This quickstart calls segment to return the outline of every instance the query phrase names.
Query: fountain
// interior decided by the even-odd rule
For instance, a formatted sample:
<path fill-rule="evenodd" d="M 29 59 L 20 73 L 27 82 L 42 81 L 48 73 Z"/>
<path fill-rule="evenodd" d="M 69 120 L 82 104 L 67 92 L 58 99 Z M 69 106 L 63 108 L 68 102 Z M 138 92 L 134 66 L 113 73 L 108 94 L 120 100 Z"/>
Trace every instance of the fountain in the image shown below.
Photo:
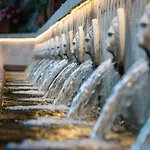
<path fill-rule="evenodd" d="M 128 49 L 130 32 L 130 23 L 132 24 L 132 17 L 126 18 L 125 14 L 129 13 L 123 9 L 131 2 L 115 1 L 98 2 L 94 3 L 89 1 L 88 7 L 81 4 L 80 11 L 85 7 L 88 8 L 83 11 L 83 15 L 86 19 L 82 21 L 86 24 L 74 22 L 75 27 L 80 26 L 73 37 L 74 27 L 70 29 L 71 24 L 65 24 L 70 16 L 74 20 L 76 16 L 69 14 L 61 23 L 60 21 L 54 33 L 49 31 L 50 35 L 45 35 L 47 40 L 50 36 L 50 40 L 37 44 L 35 48 L 36 52 L 35 60 L 30 64 L 25 73 L 6 72 L 6 82 L 5 93 L 0 111 L 1 128 L 0 133 L 4 133 L 5 137 L 1 136 L 1 145 L 7 149 L 70 149 L 74 148 L 85 149 L 128 149 L 130 145 L 132 150 L 142 150 L 149 149 L 150 143 L 150 96 L 148 92 L 150 80 L 149 70 L 150 64 L 150 38 L 149 34 L 150 30 L 149 16 L 150 4 L 146 7 L 145 12 L 141 20 L 138 36 L 139 44 L 146 52 L 148 60 L 143 59 L 137 60 L 132 65 L 128 71 L 127 60 L 124 56 L 129 57 Z M 87 17 L 85 11 L 99 3 L 98 10 L 101 14 L 95 15 L 96 9 L 92 15 Z M 103 54 L 105 34 L 106 30 L 108 30 L 107 35 L 106 46 L 107 52 L 112 55 L 106 59 Z M 100 21 L 93 19 L 90 26 L 86 32 L 86 25 L 89 25 L 88 19 L 92 17 L 100 18 Z M 117 15 L 112 21 L 111 25 L 105 21 Z M 133 6 L 145 2 L 140 2 L 135 0 Z M 65 32 L 59 27 L 64 23 Z M 111 27 L 109 29 L 104 27 L 105 23 Z M 84 32 L 88 33 L 84 39 Z M 90 58 L 84 56 L 86 52 Z M 19 134 L 21 130 L 25 131 L 21 134 Z M 129 19 L 129 25 L 126 19 Z M 110 7 L 106 6 L 110 3 Z M 140 98 L 139 94 L 143 95 Z M 7 124 L 7 129 L 4 128 Z M 131 146 L 131 143 L 136 142 Z"/>
<path fill-rule="evenodd" d="M 46 80 L 50 77 L 51 78 L 54 73 L 53 74 L 52 68 L 58 64 L 58 63 L 62 64 L 63 63 L 57 60 L 53 61 L 52 59 L 46 66 L 49 66 L 47 67 L 48 68 L 44 67 L 45 71 L 45 73 L 43 73 L 43 69 L 42 68 L 42 73 L 39 74 L 37 78 L 38 79 L 37 84 L 38 85 L 40 85 L 41 90 L 47 84 L 47 89 L 49 89 L 49 87 L 50 85 L 50 89 L 52 89 L 57 84 L 57 87 L 58 85 L 60 90 L 61 88 L 61 87 L 66 78 L 72 73 L 72 71 L 76 69 L 77 68 L 77 64 L 75 63 L 70 64 L 65 67 L 64 68 L 53 81 L 53 78 L 52 79 L 52 84 L 51 84 Z M 69 37 L 67 40 L 64 34 L 62 34 L 62 39 L 63 43 L 61 44 L 59 43 L 61 43 L 58 36 L 56 38 L 56 47 L 57 51 L 54 51 L 55 44 L 52 44 L 50 53 L 48 54 L 51 56 L 56 59 L 60 58 L 62 59 L 67 57 L 70 42 Z M 28 90 L 26 91 L 32 90 L 30 89 L 36 90 L 36 88 L 30 87 L 31 88 L 27 87 L 25 88 L 23 87 L 17 87 L 16 90 L 18 93 L 18 90 L 22 89 L 23 91 Z M 37 98 L 23 98 L 21 99 L 18 100 L 28 101 L 30 100 L 33 101 L 37 101 Z M 49 91 L 49 90 L 45 90 L 46 92 L 43 97 L 45 99 L 50 92 Z M 57 69 L 56 67 L 54 71 L 56 75 L 57 70 L 59 73 L 59 69 Z M 69 32 L 70 36 L 72 36 L 72 31 Z M 10 88 L 11 92 L 12 91 L 15 91 L 13 86 L 13 90 Z M 51 40 L 52 43 L 54 43 L 53 38 Z M 55 90 L 55 95 L 58 94 Z M 48 53 L 44 54 L 46 56 L 47 54 Z M 59 83 L 57 83 L 57 80 L 58 80 Z M 50 95 L 53 96 L 54 94 Z M 70 57 L 69 55 L 68 58 Z M 48 87 L 48 83 L 49 85 Z M 68 41 L 65 41 L 66 40 Z M 58 91 L 58 88 L 57 89 Z"/>
<path fill-rule="evenodd" d="M 49 61 L 48 57 L 45 61 L 45 59 L 39 62 L 41 63 L 38 63 L 36 69 L 29 68 L 31 69 L 29 70 L 28 68 L 27 71 L 31 71 L 31 73 L 33 69 L 34 71 L 32 75 L 29 75 L 30 80 L 31 78 L 32 84 L 34 86 L 26 86 L 29 84 L 25 85 L 27 84 L 20 86 L 22 85 L 18 86 L 20 85 L 16 86 L 7 86 L 5 89 L 6 94 L 8 91 L 8 93 L 13 91 L 24 90 L 22 91 L 29 90 L 38 90 L 37 84 L 36 84 L 42 76 L 44 71 L 48 69 L 51 69 L 53 65 L 55 65 L 56 63 L 55 64 L 53 63 L 57 61 L 50 60 L 52 61 Z M 47 56 L 47 51 L 45 51 L 44 54 L 41 55 Z M 30 65 L 33 67 L 36 67 L 34 66 Z M 31 74 L 30 72 L 29 74 Z"/>
<path fill-rule="evenodd" d="M 100 103 L 98 99 L 100 97 L 101 85 L 101 81 L 105 75 L 109 73 L 109 69 L 110 71 L 114 64 L 111 59 L 109 59 L 107 60 L 98 67 L 96 66 L 99 64 L 98 59 L 99 61 L 100 47 L 100 36 L 98 20 L 97 19 L 93 19 L 92 21 L 92 25 L 88 30 L 86 38 L 85 37 L 86 45 L 85 52 L 90 55 L 94 63 L 94 66 L 97 67 L 84 83 L 82 85 L 78 93 L 74 99 L 73 98 L 73 102 L 68 114 L 67 117 L 73 117 L 73 118 L 81 116 L 83 117 L 87 112 L 91 111 L 92 107 L 93 107 L 97 104 Z"/>
<path fill-rule="evenodd" d="M 49 70 L 51 67 L 49 69 L 49 65 L 50 67 L 52 63 L 52 67 L 51 71 L 48 72 L 48 73 L 41 84 L 38 90 L 38 91 L 33 90 L 29 91 L 31 90 L 25 91 L 16 91 L 12 92 L 12 95 L 15 96 L 16 94 L 18 98 L 18 94 L 19 95 L 23 97 L 28 98 L 40 97 L 44 96 L 45 92 L 47 91 L 49 86 L 57 75 L 61 72 L 64 67 L 66 67 L 66 66 L 68 63 L 68 61 L 64 59 L 64 60 L 59 61 L 53 68 L 53 61 L 50 61 L 49 63 L 49 59 L 46 63 L 46 64 L 48 63 L 49 64 L 45 66 L 44 69 L 46 72 L 48 67 Z M 56 50 L 57 56 L 59 56 L 58 54 L 60 53 L 57 48 L 58 45 L 56 45 L 56 48 L 55 46 Z M 43 72 L 41 72 L 38 74 L 37 80 L 41 74 L 42 73 L 43 75 Z M 57 36 L 56 39 L 56 43 L 58 39 L 58 38 Z M 42 69 L 38 67 L 38 71 L 40 69 Z M 36 75 L 36 72 L 33 74 Z M 45 63 L 43 64 L 45 65 Z M 41 70 L 43 71 L 43 69 Z M 56 54 L 55 55 L 56 57 Z M 43 65 L 42 66 L 43 68 Z"/>
<path fill-rule="evenodd" d="M 140 116 L 138 116 L 138 119 L 133 119 L 136 118 L 136 114 L 139 114 L 138 105 L 139 104 L 140 106 L 141 102 L 136 102 L 137 106 L 136 105 L 136 109 L 133 104 L 134 100 L 133 96 L 138 92 L 141 92 L 141 88 L 142 89 L 149 86 L 147 84 L 149 80 L 149 66 L 147 61 L 145 60 L 139 60 L 132 66 L 119 82 L 114 88 L 112 93 L 110 97 L 106 100 L 106 102 L 98 119 L 93 129 L 91 136 L 92 139 L 97 139 L 104 140 L 106 135 L 112 127 L 113 124 L 117 117 L 121 115 L 127 120 L 131 123 L 133 123 L 136 125 L 140 125 L 141 121 L 141 117 L 142 119 L 142 123 L 144 124 L 148 118 L 148 114 L 150 106 L 149 95 L 146 95 L 146 93 L 143 93 L 144 100 L 144 104 L 148 104 L 143 106 L 145 108 L 140 110 Z M 149 41 L 149 36 L 147 36 L 148 38 L 144 39 L 146 36 L 143 34 L 148 34 L 144 30 L 148 28 L 148 32 L 149 30 L 149 23 L 144 26 L 141 23 L 141 27 L 143 26 L 144 29 L 142 33 L 143 33 L 141 37 L 141 33 L 140 36 L 139 40 L 141 46 L 146 49 L 147 53 L 148 51 L 148 43 L 146 46 L 146 41 L 148 42 Z M 139 146 L 143 141 L 142 140 L 145 140 L 149 133 L 144 132 L 146 127 L 147 129 L 148 121 L 141 132 L 142 135 L 142 132 L 144 136 L 140 135 L 136 143 L 138 143 L 138 144 L 133 146 L 133 150 L 136 146 L 140 149 Z M 117 23 L 116 17 L 113 21 L 114 24 L 119 27 L 119 20 Z M 141 140 L 142 142 L 139 144 L 139 140 Z M 115 37 L 112 33 L 111 37 L 112 36 Z M 121 30 L 118 31 L 121 32 Z M 113 52 L 113 50 L 110 51 Z M 115 38 L 113 39 L 116 40 Z M 144 47 L 143 45 L 144 42 Z"/>
<path fill-rule="evenodd" d="M 139 44 L 145 51 L 147 55 L 148 61 L 149 59 L 149 65 L 150 63 L 150 34 L 149 36 L 150 30 L 150 16 L 149 18 L 150 10 L 150 3 L 146 6 L 145 11 L 140 22 L 140 27 L 138 35 Z M 148 148 L 150 145 L 150 138 L 149 140 L 150 132 L 150 115 L 147 121 L 142 128 L 137 138 L 137 139 L 131 148 L 131 150 L 139 150 L 143 149 L 141 150 L 150 149 Z M 150 110 L 150 106 L 149 104 L 149 108 Z"/>
<path fill-rule="evenodd" d="M 81 25 L 79 28 L 79 32 L 77 32 L 74 39 L 72 43 L 71 50 L 72 53 L 74 58 L 74 61 L 77 61 L 80 65 L 67 79 L 64 83 L 62 88 L 56 99 L 54 100 L 54 104 L 64 104 L 70 106 L 72 102 L 73 97 L 76 95 L 82 83 L 86 80 L 89 75 L 93 70 L 92 63 L 90 60 L 88 60 L 83 63 L 84 59 L 84 37 L 83 28 Z"/>
<path fill-rule="evenodd" d="M 55 98 L 56 98 L 62 87 L 64 82 L 77 67 L 77 63 L 71 62 L 73 63 L 69 63 L 59 74 L 54 80 L 48 89 L 46 95 L 45 93 L 45 97 L 50 98 L 51 103 Z M 70 39 L 68 35 L 66 38 L 65 34 L 62 34 L 62 42 L 60 48 L 60 53 L 61 51 L 60 56 L 63 58 L 68 58 L 66 59 L 71 60 L 69 59 L 69 55 L 68 51 L 70 50 Z M 70 33 L 73 33 L 71 30 Z"/>

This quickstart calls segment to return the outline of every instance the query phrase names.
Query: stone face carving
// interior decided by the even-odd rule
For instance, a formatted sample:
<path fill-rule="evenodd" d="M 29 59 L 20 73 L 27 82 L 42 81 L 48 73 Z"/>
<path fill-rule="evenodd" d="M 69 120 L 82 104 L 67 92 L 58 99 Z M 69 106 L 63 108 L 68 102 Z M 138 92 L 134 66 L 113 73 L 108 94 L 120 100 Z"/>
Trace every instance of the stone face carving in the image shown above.
<path fill-rule="evenodd" d="M 87 34 L 85 38 L 85 50 L 84 48 L 85 52 L 85 53 L 89 54 L 91 57 L 93 61 L 94 59 L 94 38 L 92 37 L 94 37 L 93 33 L 93 29 L 92 26 L 90 26 L 87 32 Z"/>
<path fill-rule="evenodd" d="M 112 53 L 114 60 L 115 60 L 119 59 L 116 57 L 118 57 L 117 52 L 118 54 L 119 44 L 119 28 L 118 24 L 117 17 L 115 17 L 112 22 L 112 24 L 109 29 L 108 31 L 106 45 L 106 49 L 111 53 Z"/>
<path fill-rule="evenodd" d="M 55 37 L 55 44 L 57 45 L 54 46 L 56 49 L 55 53 L 56 51 L 57 55 L 58 56 L 62 59 L 65 59 L 67 56 L 69 60 L 69 52 L 67 51 L 70 51 L 70 41 L 69 34 L 67 37 L 66 34 L 63 33 L 62 35 L 58 37 L 59 36 Z"/>
<path fill-rule="evenodd" d="M 57 53 L 55 49 L 55 45 L 54 38 L 51 38 L 51 53 L 53 58 L 56 59 L 57 57 Z"/>
<path fill-rule="evenodd" d="M 58 58 L 59 56 L 62 60 L 61 51 L 61 44 L 62 42 L 60 37 L 58 36 L 56 36 L 55 39 L 56 45 L 54 46 L 56 46 L 55 48 Z"/>
<path fill-rule="evenodd" d="M 76 60 L 77 62 L 79 58 L 79 32 L 77 32 L 73 40 L 71 47 L 71 53 L 72 53 Z"/>
<path fill-rule="evenodd" d="M 107 35 L 106 45 L 106 49 L 113 55 L 113 60 L 115 63 L 116 61 L 115 68 L 118 72 L 118 61 L 117 63 L 118 58 L 119 44 L 119 27 L 117 17 L 115 17 L 112 22 L 112 24 L 109 29 Z"/>
<path fill-rule="evenodd" d="M 67 56 L 67 52 L 69 48 L 69 36 L 66 36 L 66 34 L 63 34 L 61 35 L 62 39 L 61 49 L 62 47 L 61 52 L 61 56 L 63 57 Z"/>
<path fill-rule="evenodd" d="M 116 63 L 115 67 L 118 72 L 122 75 L 124 72 L 124 58 L 125 44 L 126 30 L 125 19 L 125 15 L 124 10 L 125 9 L 122 8 L 118 9 L 118 13 L 117 17 L 114 18 L 112 22 L 112 24 L 109 29 L 108 31 L 106 43 L 106 48 L 111 54 L 112 52 L 113 57 L 113 61 L 117 62 Z"/>
<path fill-rule="evenodd" d="M 146 52 L 150 62 L 150 2 L 145 9 L 145 10 L 140 22 L 140 26 L 139 31 L 137 36 L 138 38 L 139 44 Z"/>
<path fill-rule="evenodd" d="M 150 65 L 150 2 L 145 9 L 145 10 L 140 22 L 140 26 L 137 36 L 139 44 L 145 51 L 147 54 L 147 55 L 149 62 Z M 130 150 L 138 150 L 149 149 L 150 141 L 150 114 L 149 117 L 147 121 L 143 127 L 142 128 L 135 142 L 132 146 Z"/>

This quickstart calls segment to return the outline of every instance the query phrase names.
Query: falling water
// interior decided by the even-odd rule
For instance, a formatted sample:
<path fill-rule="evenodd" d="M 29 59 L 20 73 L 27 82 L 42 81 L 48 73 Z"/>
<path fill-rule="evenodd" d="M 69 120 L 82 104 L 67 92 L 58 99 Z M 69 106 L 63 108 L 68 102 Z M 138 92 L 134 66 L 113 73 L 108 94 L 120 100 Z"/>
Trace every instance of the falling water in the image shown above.
<path fill-rule="evenodd" d="M 31 67 L 27 68 L 26 73 L 25 75 L 25 72 L 23 76 L 23 73 L 21 77 L 20 75 L 16 80 L 15 78 L 15 84 L 13 83 L 12 85 L 11 80 L 13 79 L 9 78 L 9 80 L 7 77 L 7 84 L 8 86 L 12 86 L 19 85 L 20 83 L 20 85 L 25 83 L 26 84 L 30 84 L 28 83 L 32 84 L 31 83 L 28 79 L 33 77 L 35 73 L 36 75 L 37 72 L 36 71 L 38 70 L 38 66 L 39 67 L 46 62 L 48 61 L 44 59 L 40 61 L 34 61 L 34 63 L 31 63 Z M 25 81 L 24 82 L 22 76 L 26 78 L 28 80 Z"/>
<path fill-rule="evenodd" d="M 100 84 L 102 79 L 108 72 L 113 66 L 112 60 L 110 59 L 103 63 L 92 73 L 88 79 L 88 80 L 85 81 L 80 88 L 79 92 L 73 100 L 73 102 L 69 111 L 67 115 L 68 118 L 73 117 L 78 117 L 79 115 L 83 115 L 85 114 L 92 109 L 92 106 L 96 105 L 97 101 L 97 97 L 98 97 L 100 91 L 96 88 L 101 85 Z M 95 95 L 93 98 L 93 94 Z M 94 94 L 95 93 L 97 94 Z"/>
<path fill-rule="evenodd" d="M 77 63 L 71 63 L 71 64 L 64 68 L 55 79 L 51 85 L 50 85 L 49 89 L 45 95 L 46 97 L 51 99 L 51 101 L 55 99 L 60 91 L 63 85 L 63 84 L 65 81 L 69 76 L 77 67 Z"/>
<path fill-rule="evenodd" d="M 36 69 L 31 77 L 32 81 L 34 78 L 38 73 L 41 69 L 43 66 L 44 68 L 44 64 L 45 66 L 49 61 L 50 60 L 47 60 L 43 61 L 40 65 L 39 64 L 37 69 Z"/>
<path fill-rule="evenodd" d="M 37 61 L 34 63 L 32 64 L 34 65 L 30 65 L 32 66 L 28 68 L 28 69 L 26 70 L 30 72 L 27 72 L 27 74 L 26 78 L 31 78 L 36 70 L 37 70 L 39 66 L 43 64 L 46 60 L 44 58 L 43 60 Z M 8 78 L 7 81 L 6 85 L 9 86 L 18 86 L 22 85 L 27 86 L 25 85 L 29 86 L 32 84 L 30 83 L 28 82 L 30 81 L 25 81 L 21 80 L 23 81 L 18 81 L 18 78 L 15 83 L 12 83 L 10 79 L 10 81 L 8 81 Z"/>
<path fill-rule="evenodd" d="M 150 134 L 150 116 L 149 118 L 144 126 L 141 131 L 138 137 L 137 138 L 136 142 L 134 143 L 130 150 L 146 150 L 147 149 L 148 150 L 150 147 L 150 142 L 149 138 Z"/>
<path fill-rule="evenodd" d="M 55 99 L 54 104 L 64 104 L 69 105 L 71 104 L 74 97 L 77 93 L 80 87 L 83 82 L 90 74 L 91 72 L 92 74 L 93 68 L 91 60 L 89 60 L 85 62 L 78 67 L 69 77 L 64 83 L 62 88 L 59 94 L 58 93 L 58 97 Z"/>
<path fill-rule="evenodd" d="M 43 72 L 39 78 L 37 83 L 36 83 L 38 87 L 44 82 L 44 80 L 48 75 L 48 73 L 49 75 L 53 67 L 59 63 L 59 61 L 57 60 L 55 61 L 51 64 L 49 65 L 47 69 Z"/>
<path fill-rule="evenodd" d="M 33 85 L 37 85 L 36 84 L 41 74 L 48 68 L 49 68 L 50 65 L 53 64 L 53 60 L 50 61 L 40 68 L 40 69 L 36 75 L 33 81 Z"/>
<path fill-rule="evenodd" d="M 38 67 L 46 60 L 44 59 L 42 60 L 41 60 L 38 62 L 36 64 L 31 70 L 31 72 L 29 73 L 29 77 L 30 79 L 36 70 L 37 68 L 38 70 Z"/>
<path fill-rule="evenodd" d="M 65 66 L 66 68 L 66 66 L 68 63 L 68 61 L 64 59 L 65 60 L 60 61 L 57 65 L 55 65 L 47 76 L 44 80 L 42 84 L 39 89 L 40 90 L 47 91 L 48 86 L 50 85 L 55 78 L 60 72 Z"/>
<path fill-rule="evenodd" d="M 96 123 L 93 129 L 93 131 L 91 137 L 92 138 L 98 138 L 102 139 L 107 131 L 112 127 L 113 122 L 114 122 L 117 115 L 120 114 L 124 113 L 122 109 L 124 109 L 129 108 L 132 104 L 131 95 L 135 94 L 137 92 L 135 91 L 138 86 L 139 89 L 142 85 L 143 81 L 144 80 L 146 79 L 142 77 L 146 74 L 148 74 L 149 70 L 148 63 L 144 60 L 139 60 L 133 65 L 123 78 L 114 88 L 112 95 L 108 98 Z M 137 85 L 137 81 L 140 81 L 139 85 Z"/>
<path fill-rule="evenodd" d="M 35 61 L 31 62 L 31 65 L 29 65 L 25 72 L 26 72 L 27 76 L 29 77 L 29 76 L 32 71 L 36 66 L 39 62 L 39 60 L 33 60 Z"/>
<path fill-rule="evenodd" d="M 33 90 L 38 90 L 38 87 L 36 86 L 37 84 L 36 82 L 40 80 L 39 79 L 43 77 L 45 75 L 43 73 L 45 69 L 45 72 L 49 72 L 47 71 L 52 68 L 56 63 L 56 61 L 51 61 L 48 63 L 39 71 L 41 73 L 38 73 L 35 77 L 34 82 L 33 80 L 33 85 L 35 85 L 35 86 L 9 86 L 5 87 L 5 93 L 9 92 L 8 93 L 11 91 L 11 92 L 13 91 L 17 91 L 24 90 L 22 91 Z"/>
<path fill-rule="evenodd" d="M 67 60 L 63 60 L 61 61 L 51 69 L 51 71 L 44 80 L 40 87 L 38 91 L 33 90 L 25 91 L 15 91 L 11 93 L 14 95 L 11 95 L 16 97 L 22 96 L 24 99 L 24 95 L 26 98 L 41 97 L 44 96 L 44 95 L 46 92 L 49 86 L 55 78 L 60 72 L 65 66 L 66 68 L 66 66 L 68 62 Z"/>

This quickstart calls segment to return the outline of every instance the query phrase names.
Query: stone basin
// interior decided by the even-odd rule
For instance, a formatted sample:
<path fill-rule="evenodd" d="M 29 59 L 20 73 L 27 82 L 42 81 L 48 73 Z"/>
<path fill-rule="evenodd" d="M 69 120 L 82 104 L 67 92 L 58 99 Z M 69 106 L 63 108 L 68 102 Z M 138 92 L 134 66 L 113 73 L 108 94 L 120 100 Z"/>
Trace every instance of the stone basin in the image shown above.
<path fill-rule="evenodd" d="M 35 86 L 31 87 L 33 86 L 9 86 L 4 88 L 4 92 L 7 93 L 7 92 L 10 93 L 8 92 L 19 91 L 23 91 L 34 90 L 38 90 L 38 87 L 33 87 Z"/>
<path fill-rule="evenodd" d="M 22 98 L 39 98 L 43 96 L 44 96 L 45 92 L 41 91 L 30 90 L 28 91 L 16 91 L 12 92 L 11 96 L 13 97 Z"/>
<path fill-rule="evenodd" d="M 82 139 L 59 141 L 55 141 L 41 140 L 37 140 L 35 141 L 31 140 L 27 140 L 21 141 L 23 142 L 19 144 L 15 143 L 9 143 L 6 147 L 6 148 L 11 149 L 47 149 L 64 150 L 69 150 L 74 149 L 81 150 L 124 150 L 126 149 L 119 145 L 118 145 L 115 143 L 110 143 L 102 141 L 97 140 L 87 139 L 84 138 Z M 110 148 L 111 146 L 111 149 Z"/>
<path fill-rule="evenodd" d="M 32 86 L 34 85 L 30 82 L 19 83 L 11 82 L 9 84 L 9 82 L 4 85 L 9 86 Z"/>

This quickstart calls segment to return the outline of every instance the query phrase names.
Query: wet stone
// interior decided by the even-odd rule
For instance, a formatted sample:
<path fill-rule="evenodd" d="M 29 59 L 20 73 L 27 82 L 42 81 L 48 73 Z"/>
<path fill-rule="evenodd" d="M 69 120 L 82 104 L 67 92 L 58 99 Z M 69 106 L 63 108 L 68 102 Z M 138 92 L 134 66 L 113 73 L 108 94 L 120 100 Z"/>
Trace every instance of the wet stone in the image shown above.
<path fill-rule="evenodd" d="M 113 131 L 107 135 L 105 142 L 90 139 L 93 127 L 102 109 L 98 107 L 93 107 L 90 112 L 89 112 L 83 116 L 81 116 L 76 119 L 70 119 L 66 118 L 67 112 L 68 114 L 69 107 L 64 105 L 52 105 L 50 99 L 42 97 L 44 92 L 29 89 L 35 88 L 30 81 L 28 81 L 25 73 L 5 73 L 6 79 L 5 87 L 11 91 L 9 92 L 5 92 L 3 99 L 2 105 L 0 108 L 0 135 L 4 135 L 0 137 L 0 148 L 17 149 L 17 148 L 22 149 L 37 149 L 41 146 L 41 149 L 67 149 L 65 148 L 74 149 L 72 148 L 83 149 L 89 148 L 92 149 L 99 149 L 103 147 L 106 149 L 110 148 L 116 150 L 126 150 L 132 143 L 134 139 L 135 135 L 128 131 L 124 130 L 119 133 L 115 126 Z M 118 128 L 123 128 L 122 126 Z"/>
<path fill-rule="evenodd" d="M 11 97 L 25 98 L 33 98 L 36 97 L 34 98 L 41 97 L 45 94 L 44 93 L 43 91 L 39 91 L 32 90 L 28 91 L 16 91 L 12 92 Z"/>

